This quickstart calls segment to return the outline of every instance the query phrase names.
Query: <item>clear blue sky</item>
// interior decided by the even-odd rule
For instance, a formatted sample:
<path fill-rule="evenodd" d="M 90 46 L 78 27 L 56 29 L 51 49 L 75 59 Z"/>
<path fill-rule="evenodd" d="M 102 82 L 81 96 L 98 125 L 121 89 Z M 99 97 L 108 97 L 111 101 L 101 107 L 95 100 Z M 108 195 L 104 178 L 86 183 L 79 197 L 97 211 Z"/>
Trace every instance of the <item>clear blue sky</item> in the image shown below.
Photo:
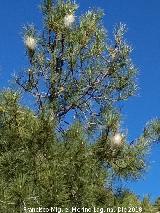
<path fill-rule="evenodd" d="M 127 39 L 132 45 L 134 49 L 133 55 L 133 59 L 139 70 L 138 80 L 140 88 L 137 97 L 133 98 L 126 103 L 123 110 L 124 112 L 125 120 L 124 118 L 125 125 L 129 130 L 129 135 L 130 139 L 137 137 L 141 132 L 146 122 L 151 119 L 157 116 L 160 116 L 160 11 L 160 1 L 144 0 L 136 0 L 132 1 L 124 0 L 79 0 L 82 11 L 86 10 L 90 7 L 99 7 L 104 9 L 105 13 L 104 24 L 108 30 L 112 31 L 114 24 L 121 22 L 126 23 L 128 27 Z M 0 25 L 1 29 L 0 38 L 0 86 L 1 88 L 8 85 L 8 81 L 12 73 L 19 70 L 25 64 L 25 53 L 21 36 L 22 26 L 27 23 L 35 23 L 40 29 L 41 21 L 41 15 L 37 6 L 40 4 L 40 0 L 19 0 L 13 1 L 9 0 L 1 1 L 0 14 Z M 128 184 L 133 191 L 142 196 L 150 194 L 153 200 L 160 195 L 160 144 L 153 147 L 150 159 L 151 159 L 150 168 L 144 179 L 135 183 Z"/>

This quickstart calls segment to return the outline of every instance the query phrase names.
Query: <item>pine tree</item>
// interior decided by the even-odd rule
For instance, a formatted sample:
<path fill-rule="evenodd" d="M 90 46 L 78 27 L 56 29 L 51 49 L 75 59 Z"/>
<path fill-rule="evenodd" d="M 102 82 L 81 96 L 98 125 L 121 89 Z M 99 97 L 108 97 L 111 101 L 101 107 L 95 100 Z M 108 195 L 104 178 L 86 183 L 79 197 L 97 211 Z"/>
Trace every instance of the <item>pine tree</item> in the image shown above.
<path fill-rule="evenodd" d="M 153 213 L 158 212 L 158 209 L 155 207 L 154 206 L 150 201 L 149 197 L 144 197 L 144 198 L 142 202 L 142 207 L 144 212 L 147 213 Z"/>
<path fill-rule="evenodd" d="M 41 5 L 44 21 L 44 27 L 40 33 L 31 25 L 27 25 L 24 29 L 24 43 L 28 60 L 28 65 L 24 70 L 23 74 L 16 77 L 15 81 L 19 88 L 19 93 L 9 90 L 1 92 L 0 117 L 0 170 L 1 174 L 0 181 L 0 211 L 6 212 L 29 212 L 29 208 L 43 207 L 50 208 L 54 206 L 64 208 L 69 208 L 73 206 L 93 208 L 115 206 L 121 197 L 115 193 L 114 184 L 115 179 L 138 179 L 145 170 L 146 166 L 145 157 L 152 143 L 160 139 L 160 121 L 156 119 L 147 124 L 141 136 L 130 143 L 125 132 L 121 127 L 122 115 L 119 108 L 119 103 L 126 100 L 136 92 L 136 75 L 137 71 L 130 57 L 132 49 L 126 42 L 124 37 L 126 30 L 125 24 L 116 25 L 113 36 L 113 42 L 110 42 L 109 35 L 102 23 L 103 11 L 99 10 L 88 11 L 80 17 L 76 16 L 78 6 L 75 2 L 59 0 L 58 1 L 46 0 Z M 23 97 L 27 94 L 34 98 L 34 108 L 22 105 L 20 95 L 23 90 Z M 135 196 L 125 195 L 121 206 L 129 204 L 128 199 L 134 203 L 140 203 Z"/>
<path fill-rule="evenodd" d="M 160 198 L 159 196 L 155 202 L 154 206 L 155 206 L 156 209 L 157 207 L 157 212 L 160 211 Z"/>

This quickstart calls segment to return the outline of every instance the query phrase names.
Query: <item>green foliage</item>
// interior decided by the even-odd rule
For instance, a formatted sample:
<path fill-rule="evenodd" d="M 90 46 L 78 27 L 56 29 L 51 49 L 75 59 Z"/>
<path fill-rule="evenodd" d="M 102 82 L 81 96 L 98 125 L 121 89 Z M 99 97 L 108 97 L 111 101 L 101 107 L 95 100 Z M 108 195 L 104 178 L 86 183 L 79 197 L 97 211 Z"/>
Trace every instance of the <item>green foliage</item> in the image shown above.
<path fill-rule="evenodd" d="M 142 207 L 141 204 L 141 202 L 137 196 L 129 191 L 125 190 L 123 191 L 119 191 L 117 194 L 117 206 L 122 207 Z M 141 212 L 143 211 L 138 211 Z"/>
<path fill-rule="evenodd" d="M 155 206 L 154 204 L 155 208 L 157 208 L 157 211 L 160 211 L 160 199 L 159 196 L 155 202 Z"/>
<path fill-rule="evenodd" d="M 125 29 L 125 25 L 121 24 L 116 27 L 114 33 L 114 40 L 110 45 L 110 39 L 106 30 L 102 23 L 103 12 L 99 10 L 92 10 L 87 12 L 79 18 L 75 14 L 78 7 L 75 3 L 68 1 L 59 1 L 53 4 L 51 1 L 45 1 L 42 5 L 42 9 L 44 16 L 44 30 L 35 37 L 36 33 L 32 26 L 26 26 L 25 36 L 31 33 L 34 38 L 37 46 L 34 50 L 34 55 L 28 54 L 29 60 L 29 68 L 26 69 L 26 75 L 18 76 L 15 81 L 27 92 L 34 96 L 37 100 L 37 109 L 39 113 L 45 108 L 47 103 L 54 114 L 56 119 L 61 120 L 61 125 L 64 125 L 64 119 L 69 113 L 73 113 L 79 120 L 85 124 L 89 124 L 90 120 L 94 120 L 97 125 L 99 119 L 98 115 L 101 115 L 105 109 L 111 106 L 113 108 L 118 101 L 126 100 L 130 96 L 135 95 L 136 88 L 135 77 L 137 71 L 130 58 L 131 48 L 124 40 Z M 66 27 L 64 19 L 67 15 L 71 15 L 74 22 L 70 27 Z M 99 121 L 105 125 L 102 118 Z M 96 125 L 95 127 L 98 131 L 99 127 Z"/>
<path fill-rule="evenodd" d="M 152 143 L 160 139 L 160 122 L 158 118 L 147 124 L 139 138 L 130 143 L 127 139 L 127 134 L 121 127 L 122 115 L 118 107 L 118 103 L 126 100 L 135 94 L 137 88 L 135 79 L 137 71 L 131 60 L 130 55 L 132 50 L 125 40 L 126 27 L 122 24 L 116 26 L 113 35 L 113 41 L 111 42 L 107 32 L 102 23 L 103 12 L 99 10 L 92 10 L 87 12 L 79 18 L 75 15 L 79 5 L 71 1 L 58 0 L 58 1 L 45 0 L 42 4 L 42 9 L 44 20 L 44 29 L 38 33 L 35 27 L 29 25 L 24 28 L 24 42 L 28 59 L 28 66 L 22 75 L 18 75 L 15 80 L 18 85 L 24 92 L 24 98 L 26 93 L 35 98 L 36 110 L 22 105 L 20 93 L 9 90 L 1 92 L 0 99 L 0 206 L 1 212 L 23 212 L 24 208 L 35 207 L 49 207 L 54 206 L 63 208 L 75 206 L 79 207 L 126 207 L 130 205 L 142 207 L 144 212 L 152 212 L 156 210 L 146 198 L 142 202 L 132 192 L 122 190 L 119 194 L 114 186 L 114 179 L 139 179 L 146 169 L 146 155 L 149 151 Z M 155 205 L 158 206 L 158 200 Z"/>
<path fill-rule="evenodd" d="M 5 208 L 9 209 L 11 204 L 11 210 L 15 209 L 15 212 L 21 212 L 22 207 L 26 206 L 51 206 L 53 205 L 63 207 L 70 207 L 74 205 L 81 206 L 94 206 L 98 201 L 97 195 L 102 196 L 106 174 L 97 160 L 93 155 L 91 148 L 88 145 L 83 134 L 80 124 L 75 124 L 71 129 L 66 132 L 64 138 L 59 141 L 55 138 L 53 122 L 49 122 L 49 119 L 45 120 L 46 116 L 35 117 L 31 111 L 22 109 L 18 103 L 18 97 L 15 93 L 7 92 L 1 98 L 4 111 L 1 117 L 1 150 L 0 165 L 1 176 L 0 180 L 1 186 L 0 196 Z"/>
<path fill-rule="evenodd" d="M 142 206 L 144 213 L 153 213 L 157 212 L 158 209 L 154 207 L 152 203 L 150 202 L 149 197 L 144 197 L 143 201 L 142 202 Z"/>

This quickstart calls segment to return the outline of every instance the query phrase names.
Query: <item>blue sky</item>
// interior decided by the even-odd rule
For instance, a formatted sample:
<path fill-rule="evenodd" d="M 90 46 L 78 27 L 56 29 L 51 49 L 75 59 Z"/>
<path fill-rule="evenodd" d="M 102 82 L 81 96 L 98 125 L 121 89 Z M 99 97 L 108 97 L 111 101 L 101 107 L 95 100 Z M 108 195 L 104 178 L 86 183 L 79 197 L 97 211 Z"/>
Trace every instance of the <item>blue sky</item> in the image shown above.
<path fill-rule="evenodd" d="M 113 31 L 113 26 L 117 23 L 122 22 L 127 24 L 128 30 L 126 37 L 134 49 L 132 56 L 134 62 L 139 70 L 138 81 L 140 88 L 136 97 L 131 99 L 123 105 L 124 119 L 124 126 L 128 128 L 129 132 L 129 138 L 133 139 L 140 134 L 146 122 L 152 118 L 160 116 L 160 37 L 160 1 L 142 0 L 136 0 L 132 1 L 124 0 L 78 0 L 81 10 L 84 11 L 89 8 L 98 7 L 103 8 L 105 13 L 104 22 L 105 27 L 111 32 Z M 1 30 L 0 37 L 0 87 L 2 88 L 7 86 L 11 75 L 13 72 L 18 71 L 22 68 L 25 62 L 25 52 L 23 48 L 22 36 L 21 35 L 23 25 L 27 23 L 35 23 L 40 29 L 41 23 L 41 15 L 38 6 L 41 2 L 38 0 L 19 0 L 15 1 L 7 0 L 3 1 L 1 0 L 0 15 L 1 16 L 0 21 Z M 155 145 L 152 150 L 150 159 L 151 161 L 150 168 L 143 179 L 135 183 L 129 183 L 128 185 L 133 191 L 142 196 L 149 194 L 153 200 L 160 195 L 160 145 Z"/>

